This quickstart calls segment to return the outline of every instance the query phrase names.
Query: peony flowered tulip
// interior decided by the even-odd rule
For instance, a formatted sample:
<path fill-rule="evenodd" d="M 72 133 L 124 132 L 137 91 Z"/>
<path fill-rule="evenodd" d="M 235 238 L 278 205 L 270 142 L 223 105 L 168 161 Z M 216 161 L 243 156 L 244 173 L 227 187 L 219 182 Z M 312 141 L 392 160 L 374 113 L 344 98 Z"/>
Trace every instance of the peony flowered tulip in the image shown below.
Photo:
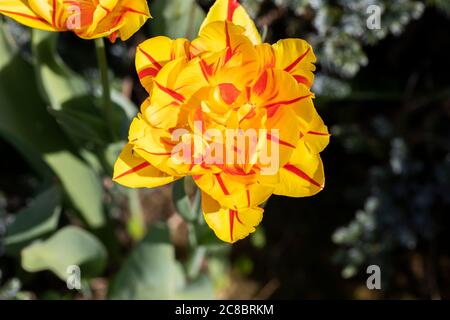
<path fill-rule="evenodd" d="M 115 164 L 114 181 L 131 188 L 157 187 L 191 175 L 202 194 L 202 207 L 205 220 L 221 240 L 232 243 L 244 238 L 254 231 L 263 218 L 262 204 L 273 194 L 294 197 L 305 197 L 315 195 L 323 189 L 325 183 L 324 170 L 320 155 L 329 142 L 330 136 L 327 128 L 315 109 L 311 89 L 313 83 L 316 58 L 311 47 L 306 41 L 298 39 L 282 40 L 273 45 L 263 43 L 255 25 L 243 7 L 235 0 L 218 0 L 212 7 L 195 40 L 178 39 L 174 40 L 162 36 L 150 39 L 138 46 L 136 54 L 136 68 L 142 84 L 150 95 L 141 107 L 141 111 L 131 124 L 128 143 Z"/>
<path fill-rule="evenodd" d="M 50 31 L 73 31 L 75 34 L 84 39 L 92 39 L 104 37 L 109 37 L 113 43 L 118 37 L 123 40 L 127 40 L 136 32 L 137 32 L 150 16 L 148 5 L 146 0 L 2 0 L 0 3 L 0 13 L 10 17 L 22 24 L 33 28 Z"/>

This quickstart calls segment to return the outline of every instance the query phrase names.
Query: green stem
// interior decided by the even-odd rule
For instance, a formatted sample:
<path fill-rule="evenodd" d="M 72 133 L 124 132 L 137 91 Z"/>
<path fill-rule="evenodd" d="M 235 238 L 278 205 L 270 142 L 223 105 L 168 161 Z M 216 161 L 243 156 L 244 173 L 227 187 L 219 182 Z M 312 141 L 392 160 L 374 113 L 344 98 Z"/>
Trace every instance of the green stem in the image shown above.
<path fill-rule="evenodd" d="M 108 64 L 107 60 L 105 46 L 104 38 L 100 38 L 95 40 L 98 65 L 100 71 L 102 87 L 102 95 L 103 101 L 102 105 L 104 114 L 110 131 L 111 137 L 114 141 L 115 135 L 113 120 L 113 112 L 111 96 L 111 89 L 109 80 L 108 69 Z"/>

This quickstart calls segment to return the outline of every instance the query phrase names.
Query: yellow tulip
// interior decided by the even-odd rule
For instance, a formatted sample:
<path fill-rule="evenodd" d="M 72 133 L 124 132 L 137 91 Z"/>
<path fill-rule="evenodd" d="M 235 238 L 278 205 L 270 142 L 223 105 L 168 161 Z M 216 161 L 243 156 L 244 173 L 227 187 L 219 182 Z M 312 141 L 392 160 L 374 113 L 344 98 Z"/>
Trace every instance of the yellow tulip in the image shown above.
<path fill-rule="evenodd" d="M 296 197 L 313 196 L 324 188 L 324 170 L 320 155 L 329 142 L 330 134 L 314 107 L 311 89 L 314 80 L 315 58 L 312 48 L 307 42 L 299 39 L 282 40 L 273 45 L 263 44 L 254 23 L 241 5 L 235 0 L 217 0 L 211 9 L 196 39 L 191 42 L 185 39 L 172 40 L 166 37 L 151 38 L 137 47 L 136 66 L 139 77 L 150 96 L 142 105 L 140 113 L 131 124 L 128 143 L 115 164 L 114 180 L 122 185 L 133 188 L 161 186 L 186 176 L 192 176 L 202 193 L 202 206 L 205 220 L 221 240 L 232 243 L 244 238 L 254 231 L 262 219 L 263 211 L 260 207 L 272 194 Z M 276 157 L 267 157 L 268 149 L 275 150 Z M 252 129 L 257 135 L 247 135 Z M 227 135 L 232 131 L 237 135 Z"/>
<path fill-rule="evenodd" d="M 109 37 L 113 43 L 118 36 L 123 40 L 130 38 L 146 21 L 150 16 L 148 5 L 146 0 L 2 0 L 0 3 L 0 13 L 10 17 L 22 24 L 33 28 L 50 31 L 72 31 L 80 37 L 84 39 L 92 39 L 104 37 Z"/>

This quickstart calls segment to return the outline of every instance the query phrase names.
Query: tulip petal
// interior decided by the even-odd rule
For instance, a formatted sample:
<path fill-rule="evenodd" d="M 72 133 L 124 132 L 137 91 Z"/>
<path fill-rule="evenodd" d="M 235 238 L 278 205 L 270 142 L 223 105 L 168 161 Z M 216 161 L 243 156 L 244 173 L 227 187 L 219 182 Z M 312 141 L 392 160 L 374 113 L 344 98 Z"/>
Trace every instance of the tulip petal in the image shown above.
<path fill-rule="evenodd" d="M 32 9 L 28 4 L 28 1 L 22 0 L 4 0 L 0 2 L 0 13 L 10 17 L 20 23 L 33 28 L 49 31 L 57 31 L 55 27 L 51 24 L 51 14 L 52 13 L 48 12 L 49 21 L 35 13 Z"/>
<path fill-rule="evenodd" d="M 239 26 L 226 21 L 217 21 L 209 24 L 199 31 L 199 37 L 194 40 L 191 45 L 191 53 L 193 56 L 197 56 L 202 53 L 206 52 L 211 53 L 217 53 L 225 50 L 226 54 L 223 65 L 231 60 L 232 57 L 238 52 L 244 52 L 253 48 L 252 42 L 244 35 L 245 29 Z"/>
<path fill-rule="evenodd" d="M 260 207 L 234 210 L 223 207 L 216 201 L 207 194 L 203 192 L 202 195 L 202 207 L 204 214 L 205 220 L 209 226 L 215 233 L 217 237 L 223 241 L 230 243 L 234 243 L 239 240 L 243 239 L 256 230 L 255 228 L 259 225 L 263 217 L 263 209 L 259 208 Z"/>
<path fill-rule="evenodd" d="M 134 34 L 144 24 L 147 19 L 151 17 L 148 8 L 147 1 L 141 0 L 123 0 L 119 2 L 118 0 L 104 0 L 99 3 L 82 1 L 72 4 L 81 8 L 81 27 L 73 30 L 78 36 L 84 39 L 93 39 L 108 36 L 113 43 L 119 36 L 122 40 L 126 40 Z"/>
<path fill-rule="evenodd" d="M 184 39 L 173 40 L 167 37 L 159 36 L 150 39 L 142 43 L 137 47 L 136 54 L 136 58 L 135 62 L 137 71 L 142 84 L 146 90 L 150 93 L 152 88 L 153 80 L 158 74 L 162 67 L 169 62 L 179 58 L 187 58 L 189 44 L 188 40 Z"/>
<path fill-rule="evenodd" d="M 116 162 L 114 169 L 114 176 L 113 180 L 118 183 L 127 187 L 134 188 L 149 188 L 161 186 L 172 182 L 178 179 L 177 177 L 167 175 L 156 168 L 133 152 L 133 145 L 127 144 Z"/>
<path fill-rule="evenodd" d="M 278 69 L 268 69 L 263 71 L 253 86 L 251 93 L 251 101 L 257 106 L 267 108 L 271 115 L 275 113 L 281 108 L 292 108 L 294 109 L 298 107 L 300 102 L 314 96 L 307 87 L 298 85 L 293 77 L 286 72 Z"/>
<path fill-rule="evenodd" d="M 308 149 L 303 141 L 300 141 L 298 146 L 293 155 L 289 163 L 280 169 L 280 183 L 276 186 L 274 194 L 293 197 L 305 197 L 314 195 L 323 190 L 325 182 L 324 170 L 322 161 L 320 155 L 311 153 Z"/>
<path fill-rule="evenodd" d="M 188 101 L 187 97 L 192 97 L 200 88 L 208 85 L 201 72 L 198 64 L 195 60 L 188 63 L 186 59 L 182 58 L 177 59 L 169 62 L 163 67 L 155 78 L 151 96 L 147 102 L 143 104 L 141 111 L 147 121 L 155 127 L 168 129 L 175 128 L 178 123 L 187 119 L 188 111 L 184 106 Z"/>
<path fill-rule="evenodd" d="M 147 20 L 151 17 L 147 2 L 148 1 L 125 0 L 127 1 L 122 1 L 121 5 L 123 6 L 123 14 L 126 21 L 123 26 L 119 30 L 119 36 L 123 42 L 127 40 L 144 25 Z"/>
<path fill-rule="evenodd" d="M 294 109 L 297 115 L 300 120 L 301 126 L 301 131 L 302 131 L 300 136 L 305 142 L 310 151 L 314 154 L 318 154 L 323 151 L 330 141 L 330 135 L 327 127 L 324 123 L 322 119 L 317 112 L 316 108 L 314 107 L 313 98 L 309 98 L 302 101 L 299 106 Z"/>
<path fill-rule="evenodd" d="M 233 23 L 236 25 L 242 26 L 245 30 L 245 35 L 255 44 L 259 44 L 262 42 L 261 37 L 254 23 L 243 6 L 239 4 L 238 0 L 217 0 L 210 10 L 200 29 L 200 31 L 209 24 L 213 22 L 220 21 L 228 21 Z"/>
<path fill-rule="evenodd" d="M 275 68 L 276 64 L 275 58 L 275 54 L 272 46 L 268 44 L 267 45 L 266 43 L 255 46 L 255 49 L 257 53 L 260 67 L 260 72 L 265 71 L 263 70 Z"/>
<path fill-rule="evenodd" d="M 267 163 L 261 164 L 262 168 L 273 167 L 275 164 L 278 167 L 282 166 L 289 161 L 298 143 L 301 131 L 300 121 L 293 110 L 289 109 L 284 109 L 268 118 L 266 122 L 266 127 L 268 130 L 267 138 L 268 142 L 261 147 L 263 147 L 262 151 L 265 151 L 266 159 L 265 159 Z M 276 144 L 273 147 L 272 144 Z"/>
<path fill-rule="evenodd" d="M 274 190 L 274 186 L 265 186 L 256 182 L 256 175 L 247 175 L 249 176 L 235 174 L 223 173 L 212 174 L 210 173 L 194 176 L 194 181 L 201 190 L 220 203 L 224 207 L 232 208 L 236 210 L 246 208 L 255 207 L 267 201 Z"/>
<path fill-rule="evenodd" d="M 312 48 L 306 41 L 299 39 L 287 39 L 278 41 L 273 47 L 276 63 L 276 68 L 283 70 L 291 74 L 297 81 L 297 82 L 306 85 L 309 89 L 312 86 L 314 79 L 313 71 L 316 69 L 314 63 L 317 61 Z"/>

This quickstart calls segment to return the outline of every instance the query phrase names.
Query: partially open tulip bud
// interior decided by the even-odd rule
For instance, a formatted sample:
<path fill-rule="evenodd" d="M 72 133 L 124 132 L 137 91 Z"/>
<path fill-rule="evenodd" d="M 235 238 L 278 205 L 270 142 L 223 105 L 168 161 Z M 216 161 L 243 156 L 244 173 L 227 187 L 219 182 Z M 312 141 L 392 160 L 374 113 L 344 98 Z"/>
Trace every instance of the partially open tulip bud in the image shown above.
<path fill-rule="evenodd" d="M 31 0 L 4 0 L 0 2 L 0 13 L 10 17 L 22 24 L 33 28 L 51 31 L 72 31 L 80 37 L 84 39 L 92 39 L 104 37 L 109 37 L 114 42 L 118 37 L 123 40 L 127 40 L 151 17 L 146 0 Z"/>

